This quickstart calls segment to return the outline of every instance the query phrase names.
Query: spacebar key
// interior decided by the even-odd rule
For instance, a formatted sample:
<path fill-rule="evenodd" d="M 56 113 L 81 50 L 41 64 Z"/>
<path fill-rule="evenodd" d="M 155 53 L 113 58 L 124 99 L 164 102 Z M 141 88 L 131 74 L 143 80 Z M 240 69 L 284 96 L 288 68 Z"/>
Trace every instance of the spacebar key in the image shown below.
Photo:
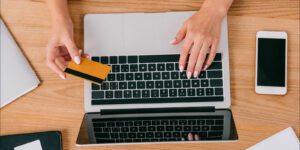
<path fill-rule="evenodd" d="M 175 62 L 179 61 L 179 56 L 181 55 L 177 54 L 171 54 L 169 55 L 145 55 L 139 56 L 139 63 L 148 63 L 163 62 Z"/>

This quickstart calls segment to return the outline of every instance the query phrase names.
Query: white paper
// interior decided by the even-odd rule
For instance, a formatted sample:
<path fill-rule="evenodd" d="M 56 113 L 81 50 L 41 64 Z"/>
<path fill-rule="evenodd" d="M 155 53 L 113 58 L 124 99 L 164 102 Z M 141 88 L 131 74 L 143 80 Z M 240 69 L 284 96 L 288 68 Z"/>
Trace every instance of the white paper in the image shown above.
<path fill-rule="evenodd" d="M 298 150 L 300 149 L 299 140 L 291 127 L 289 127 L 266 139 L 251 147 L 246 150 Z"/>
<path fill-rule="evenodd" d="M 32 142 L 19 146 L 14 148 L 14 150 L 42 150 L 42 146 L 41 145 L 40 140 L 37 140 Z"/>

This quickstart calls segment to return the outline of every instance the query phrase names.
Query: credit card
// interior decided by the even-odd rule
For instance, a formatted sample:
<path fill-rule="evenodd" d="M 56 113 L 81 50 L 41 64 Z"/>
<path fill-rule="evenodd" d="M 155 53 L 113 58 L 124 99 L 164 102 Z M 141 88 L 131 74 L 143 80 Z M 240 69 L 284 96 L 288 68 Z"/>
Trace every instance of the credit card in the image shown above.
<path fill-rule="evenodd" d="M 111 69 L 111 66 L 110 66 L 93 61 L 90 60 L 86 58 L 81 58 L 81 62 L 79 65 L 74 63 L 73 61 L 70 62 L 67 67 L 64 71 L 65 72 L 72 75 L 88 80 L 94 82 L 98 84 L 100 84 L 105 80 Z"/>

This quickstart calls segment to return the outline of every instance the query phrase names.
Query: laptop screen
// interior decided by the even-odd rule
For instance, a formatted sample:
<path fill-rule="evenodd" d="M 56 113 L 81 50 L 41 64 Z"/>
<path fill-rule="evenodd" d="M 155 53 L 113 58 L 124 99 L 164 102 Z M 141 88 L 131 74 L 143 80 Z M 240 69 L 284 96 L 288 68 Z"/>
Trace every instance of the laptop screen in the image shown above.
<path fill-rule="evenodd" d="M 77 140 L 77 145 L 91 145 L 95 144 L 100 145 L 144 143 L 155 142 L 174 142 L 207 141 L 220 141 L 237 140 L 238 137 L 232 115 L 231 110 L 217 110 L 212 112 L 183 112 L 169 113 L 146 113 L 102 115 L 99 113 L 87 113 L 84 118 L 81 126 Z"/>

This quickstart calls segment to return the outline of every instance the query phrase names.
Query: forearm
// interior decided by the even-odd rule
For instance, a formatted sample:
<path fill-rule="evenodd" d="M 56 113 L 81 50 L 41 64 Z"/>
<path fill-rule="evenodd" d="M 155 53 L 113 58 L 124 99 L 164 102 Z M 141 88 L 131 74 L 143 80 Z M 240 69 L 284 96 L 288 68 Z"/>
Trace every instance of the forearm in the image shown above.
<path fill-rule="evenodd" d="M 68 23 L 72 24 L 72 21 L 69 13 L 68 8 L 67 0 L 46 0 L 50 13 L 53 25 L 54 24 L 56 24 L 60 22 Z"/>

